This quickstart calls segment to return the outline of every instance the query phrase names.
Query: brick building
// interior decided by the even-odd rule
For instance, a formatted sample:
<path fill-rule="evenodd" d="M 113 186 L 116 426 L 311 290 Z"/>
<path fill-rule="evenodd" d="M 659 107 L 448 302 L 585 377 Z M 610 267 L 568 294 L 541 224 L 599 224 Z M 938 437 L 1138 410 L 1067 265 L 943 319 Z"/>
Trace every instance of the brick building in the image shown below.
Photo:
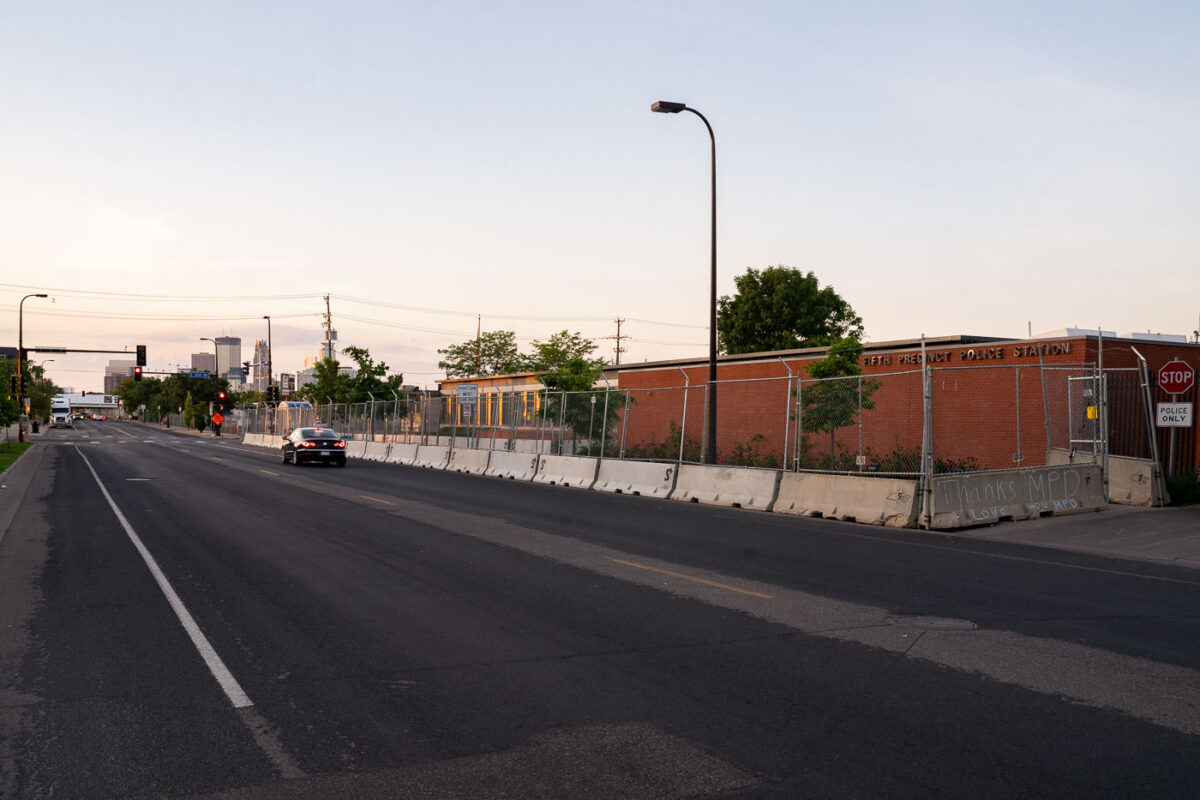
<path fill-rule="evenodd" d="M 807 371 L 826 356 L 825 347 L 725 356 L 718 358 L 718 450 L 723 462 L 822 469 L 868 468 L 902 472 L 917 472 L 925 432 L 940 470 L 1034 466 L 1048 463 L 1051 450 L 1089 452 L 1101 434 L 1101 414 L 1106 414 L 1110 454 L 1146 458 L 1152 454 L 1151 429 L 1155 405 L 1172 399 L 1155 386 L 1157 370 L 1176 358 L 1200 370 L 1200 346 L 1182 338 L 1066 329 L 1034 338 L 1018 340 L 964 335 L 925 339 L 916 339 L 867 343 L 862 359 L 863 377 L 843 379 L 845 403 L 855 407 L 860 383 L 865 401 L 861 411 L 851 406 L 839 426 L 814 424 L 822 410 L 812 402 L 820 390 Z M 684 446 L 685 455 L 698 452 L 705 433 L 707 357 L 609 366 L 599 387 L 620 391 L 609 399 L 624 406 L 609 429 L 614 439 L 610 450 L 637 457 L 668 457 Z M 497 425 L 499 435 L 516 435 L 538 424 L 540 410 L 537 375 L 531 374 L 440 381 L 443 395 L 453 395 L 459 383 L 480 385 L 478 420 L 482 426 Z M 1194 425 L 1172 431 L 1155 428 L 1160 459 L 1166 466 L 1173 451 L 1175 471 L 1194 471 L 1200 460 L 1200 446 Z M 1148 413 L 1136 350 L 1147 360 L 1150 404 Z M 930 365 L 930 426 L 926 427 L 923 364 Z M 1102 349 L 1108 401 L 1103 405 L 1097 374 Z M 1196 403 L 1196 387 L 1177 400 Z"/>
<path fill-rule="evenodd" d="M 1177 358 L 1200 370 L 1200 345 L 1187 343 L 1183 337 L 1117 336 L 1069 329 L 1026 341 L 968 335 L 926 339 L 923 358 L 920 339 L 868 343 L 862 358 L 863 384 L 871 389 L 860 422 L 834 430 L 831 444 L 804 425 L 803 446 L 812 449 L 812 466 L 820 468 L 832 450 L 867 455 L 869 462 L 920 451 L 925 427 L 922 364 L 928 362 L 932 376 L 932 449 L 944 462 L 987 469 L 1044 464 L 1049 448 L 1086 450 L 1088 440 L 1099 435 L 1099 394 L 1095 376 L 1102 346 L 1108 393 L 1109 448 L 1113 454 L 1148 458 L 1151 450 L 1137 351 L 1148 361 L 1151 405 L 1173 399 L 1154 387 L 1160 366 Z M 808 369 L 827 355 L 825 347 L 719 357 L 718 362 L 718 450 L 724 455 L 746 451 L 756 440 L 759 453 L 781 452 L 780 463 L 798 457 L 801 441 L 796 428 L 803 425 Z M 699 442 L 704 434 L 706 358 L 620 366 L 618 385 L 636 398 L 637 410 L 629 415 L 628 442 L 659 437 L 683 419 L 684 375 L 687 383 L 686 436 Z M 1175 470 L 1194 471 L 1200 460 L 1195 425 L 1175 431 Z M 1166 464 L 1170 447 L 1170 431 L 1157 429 L 1160 458 Z M 1196 387 L 1178 400 L 1196 402 Z"/>

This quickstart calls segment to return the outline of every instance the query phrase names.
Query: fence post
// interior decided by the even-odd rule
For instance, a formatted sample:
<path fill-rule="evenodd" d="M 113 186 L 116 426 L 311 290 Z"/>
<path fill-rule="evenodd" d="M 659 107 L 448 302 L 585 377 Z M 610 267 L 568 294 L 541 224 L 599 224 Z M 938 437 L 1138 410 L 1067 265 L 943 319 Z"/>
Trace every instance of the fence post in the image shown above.
<path fill-rule="evenodd" d="M 1100 373 L 1099 399 L 1100 405 L 1100 434 L 1104 439 L 1104 452 L 1100 453 L 1104 465 L 1100 472 L 1104 482 L 1104 500 L 1107 504 L 1109 500 L 1109 381 L 1104 372 L 1104 325 L 1096 325 L 1097 339 L 1097 359 L 1099 363 Z M 1171 428 L 1171 450 L 1175 448 L 1175 428 Z"/>
<path fill-rule="evenodd" d="M 546 429 L 546 420 L 548 413 L 548 405 L 549 393 L 547 389 L 538 390 L 541 401 L 542 408 L 541 409 L 542 413 L 539 428 L 538 453 L 544 453 L 544 444 Z"/>
<path fill-rule="evenodd" d="M 932 517 L 932 484 L 934 467 L 933 460 L 933 422 L 934 418 L 932 372 L 926 357 L 925 346 L 925 337 L 922 333 L 921 342 L 922 357 L 923 403 L 922 477 L 922 520 L 926 530 L 930 529 Z"/>
<path fill-rule="evenodd" d="M 794 375 L 793 371 L 787 364 L 782 357 L 778 358 L 788 372 L 788 377 L 785 382 L 786 391 L 785 404 L 785 435 L 783 445 L 783 450 L 782 469 L 787 472 L 788 466 L 788 450 L 791 414 L 791 383 Z"/>
<path fill-rule="evenodd" d="M 1048 394 L 1042 345 L 1038 344 L 1039 368 L 1043 398 L 1043 406 L 1045 430 L 1046 442 L 1046 458 L 1048 458 L 1053 445 L 1050 412 L 1048 400 Z"/>
<path fill-rule="evenodd" d="M 558 428 L 558 455 L 565 455 L 565 416 L 566 400 L 567 394 L 566 390 L 560 390 L 560 418 Z"/>
<path fill-rule="evenodd" d="M 1151 409 L 1151 398 L 1149 386 L 1148 362 L 1136 348 L 1130 347 L 1132 351 L 1139 360 L 1142 384 L 1146 422 L 1154 465 L 1154 478 L 1158 491 L 1160 506 L 1167 496 L 1166 488 L 1159 455 L 1156 430 L 1154 424 L 1154 413 Z"/>
<path fill-rule="evenodd" d="M 796 427 L 797 433 L 795 440 L 793 459 L 794 468 L 799 469 L 799 460 L 802 453 L 803 429 L 802 425 L 803 421 L 802 388 L 803 379 L 802 374 L 798 374 L 796 380 L 796 400 L 795 411 L 797 423 Z"/>
<path fill-rule="evenodd" d="M 1016 395 L 1015 399 L 1016 421 L 1016 439 L 1017 449 L 1013 459 L 1019 468 L 1023 466 L 1024 456 L 1021 443 L 1021 400 L 1020 393 L 1021 389 L 1020 370 L 1020 366 L 1014 367 L 1015 375 L 1015 389 Z"/>
<path fill-rule="evenodd" d="M 685 379 L 684 398 L 680 436 L 680 442 L 679 455 L 677 463 L 682 463 L 684 447 L 684 443 L 686 439 L 686 422 L 688 399 L 690 384 L 687 374 L 681 367 L 677 367 L 682 372 Z M 706 389 L 706 412 L 707 410 L 707 387 Z M 702 446 L 702 453 L 707 452 Z"/>
<path fill-rule="evenodd" d="M 861 374 L 858 379 L 858 431 L 859 435 L 858 448 L 856 459 L 856 466 L 861 473 L 865 464 L 860 462 L 865 461 L 863 451 L 863 379 Z"/>
<path fill-rule="evenodd" d="M 606 440 L 607 424 L 607 414 L 611 389 L 611 385 L 602 372 L 600 377 L 605 381 L 606 385 L 602 425 L 602 436 L 600 452 L 600 458 L 603 459 Z"/>
<path fill-rule="evenodd" d="M 518 426 L 518 421 L 523 422 L 526 412 L 526 396 L 525 392 L 521 392 L 520 408 L 518 408 L 515 402 L 511 413 L 508 437 L 508 441 L 505 449 L 509 451 L 515 450 L 516 444 L 516 430 Z M 514 390 L 513 394 L 514 398 L 518 393 Z"/>
<path fill-rule="evenodd" d="M 624 459 L 626 455 L 626 451 L 629 413 L 632 391 L 626 390 L 624 409 L 623 416 L 621 444 L 619 454 L 620 459 Z"/>

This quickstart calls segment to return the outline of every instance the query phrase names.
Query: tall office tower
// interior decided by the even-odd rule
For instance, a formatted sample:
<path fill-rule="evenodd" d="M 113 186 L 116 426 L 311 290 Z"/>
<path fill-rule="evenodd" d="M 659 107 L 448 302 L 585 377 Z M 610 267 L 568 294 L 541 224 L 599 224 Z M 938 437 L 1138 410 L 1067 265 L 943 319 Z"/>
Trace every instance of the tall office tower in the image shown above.
<path fill-rule="evenodd" d="M 227 378 L 232 367 L 241 367 L 241 337 L 227 337 L 215 337 L 217 366 L 217 375 Z"/>
<path fill-rule="evenodd" d="M 266 340 L 255 340 L 254 355 L 251 365 L 253 372 L 253 390 L 261 392 L 265 392 L 269 384 L 270 353 Z"/>

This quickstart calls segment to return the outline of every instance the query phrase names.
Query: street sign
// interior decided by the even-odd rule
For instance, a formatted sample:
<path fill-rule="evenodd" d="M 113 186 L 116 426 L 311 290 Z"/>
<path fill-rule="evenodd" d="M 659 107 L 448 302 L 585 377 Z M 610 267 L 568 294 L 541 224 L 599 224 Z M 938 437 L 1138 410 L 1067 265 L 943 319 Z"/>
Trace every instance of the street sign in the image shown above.
<path fill-rule="evenodd" d="M 224 421 L 224 416 L 218 411 L 212 415 L 212 420 L 215 425 L 218 426 L 222 425 Z"/>
<path fill-rule="evenodd" d="M 1176 359 L 1162 366 L 1158 373 L 1158 383 L 1160 388 L 1169 394 L 1181 394 L 1187 392 L 1195 383 L 1195 369 L 1184 361 Z"/>
<path fill-rule="evenodd" d="M 457 386 L 457 399 L 460 404 L 473 406 L 477 403 L 479 388 L 477 384 L 461 384 Z"/>
<path fill-rule="evenodd" d="M 1158 403 L 1156 415 L 1157 427 L 1182 428 L 1191 428 L 1193 423 L 1193 403 Z"/>
<path fill-rule="evenodd" d="M 210 373 L 207 371 L 190 371 L 189 374 L 189 378 L 206 378 L 210 377 Z"/>

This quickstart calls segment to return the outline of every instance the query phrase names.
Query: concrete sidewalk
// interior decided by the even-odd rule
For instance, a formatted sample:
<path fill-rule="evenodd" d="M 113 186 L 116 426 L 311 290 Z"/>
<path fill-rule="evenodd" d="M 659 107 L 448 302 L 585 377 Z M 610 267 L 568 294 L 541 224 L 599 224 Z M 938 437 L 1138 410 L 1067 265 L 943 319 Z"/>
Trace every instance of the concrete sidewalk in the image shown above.
<path fill-rule="evenodd" d="M 1001 523 L 993 526 L 959 531 L 952 535 L 1024 544 L 1195 568 L 1200 568 L 1200 505 L 1159 508 L 1112 505 L 1102 512 L 1046 517 L 1034 520 Z"/>

